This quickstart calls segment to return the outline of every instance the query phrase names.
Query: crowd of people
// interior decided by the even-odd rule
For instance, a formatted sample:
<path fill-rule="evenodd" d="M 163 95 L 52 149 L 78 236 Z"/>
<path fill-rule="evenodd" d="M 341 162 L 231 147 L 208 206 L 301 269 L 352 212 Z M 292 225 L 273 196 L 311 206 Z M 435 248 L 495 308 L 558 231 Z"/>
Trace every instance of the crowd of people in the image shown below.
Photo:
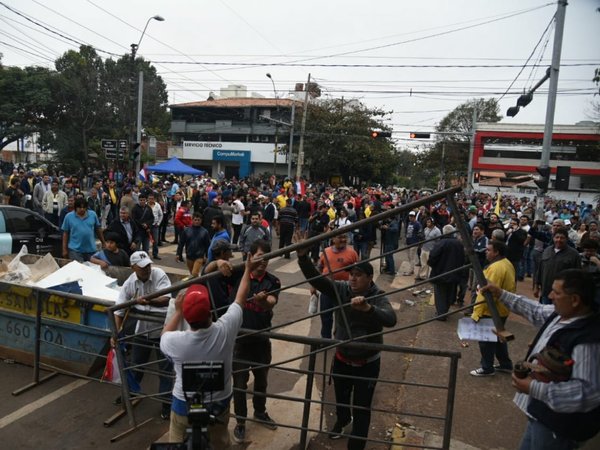
<path fill-rule="evenodd" d="M 5 202 L 37 211 L 63 230 L 63 257 L 107 266 L 128 264 L 134 269 L 118 302 L 136 298 L 140 310 L 168 312 L 162 336 L 148 332 L 144 338 L 143 320 L 137 323 L 142 352 L 133 353 L 134 364 L 144 364 L 152 348 L 168 357 L 160 373 L 176 370 L 173 396 L 163 396 L 166 406 L 160 415 L 171 420 L 171 439 L 182 440 L 186 413 L 178 364 L 194 355 L 203 358 L 218 355 L 225 361 L 227 382 L 224 390 L 206 401 L 214 415 L 225 421 L 233 398 L 236 421 L 234 441 L 246 441 L 245 419 L 248 414 L 245 394 L 250 370 L 254 375 L 254 419 L 273 430 L 277 426 L 266 410 L 267 368 L 271 360 L 271 342 L 259 333 L 235 340 L 239 327 L 258 331 L 270 328 L 281 281 L 267 270 L 268 262 L 259 258 L 270 251 L 277 235 L 280 249 L 339 227 L 347 227 L 348 232 L 297 251 L 300 269 L 320 298 L 321 337 L 341 340 L 376 333 L 396 324 L 396 316 L 384 294 L 373 281 L 373 265 L 366 261 L 378 243 L 384 255 L 380 264 L 388 277 L 414 277 L 417 283 L 431 278 L 435 292 L 436 320 L 445 320 L 451 304 L 475 303 L 468 313 L 475 321 L 492 316 L 467 265 L 465 246 L 455 232 L 459 216 L 467 224 L 477 259 L 484 271 L 502 321 L 507 319 L 509 310 L 525 314 L 537 324 L 560 317 L 582 321 L 585 330 L 596 323 L 600 277 L 598 205 L 547 199 L 543 219 L 534 219 L 534 199 L 476 193 L 457 195 L 458 210 L 453 210 L 441 199 L 381 221 L 364 224 L 362 219 L 422 198 L 418 190 L 362 186 L 358 188 L 336 187 L 320 182 L 260 177 L 237 180 L 167 176 L 140 182 L 99 177 L 52 176 L 16 170 L 7 181 Z M 332 371 L 337 405 L 336 420 L 329 437 L 338 439 L 352 422 L 348 448 L 363 449 L 369 428 L 373 391 L 379 371 L 379 352 L 353 350 L 342 345 L 337 349 Z M 219 271 L 221 276 L 187 290 L 174 301 L 165 296 L 150 302 L 143 297 L 170 285 L 162 270 L 152 266 L 171 229 L 177 261 L 185 261 L 191 276 Z M 470 371 L 473 376 L 488 376 L 514 369 L 505 342 L 480 342 L 481 367 Z M 514 380 L 517 390 L 546 405 L 550 394 L 534 380 L 525 386 Z M 599 341 L 595 333 L 577 333 L 568 350 L 579 356 L 578 337 L 597 358 Z M 531 279 L 536 308 L 514 294 L 517 283 Z M 552 431 L 554 418 L 542 406 L 531 414 L 525 401 L 522 407 Z M 211 427 L 211 439 L 224 447 L 230 442 L 226 426 Z M 579 299 L 575 311 L 558 310 L 557 298 L 568 294 Z M 234 271 L 230 259 L 237 250 L 247 262 L 244 271 Z M 400 273 L 396 270 L 401 239 L 409 248 Z M 576 278 L 593 289 L 585 293 L 571 286 Z M 338 301 L 350 306 L 343 327 Z M 160 392 L 170 391 L 168 377 L 160 377 Z M 598 406 L 599 401 L 585 401 L 585 413 Z M 562 327 L 553 323 L 544 344 Z M 196 353 L 192 346 L 201 341 L 206 349 Z M 350 399 L 359 406 L 351 417 Z M 572 372 L 582 374 L 577 359 Z M 569 441 L 587 434 L 567 435 Z M 122 325 L 123 314 L 118 313 L 117 325 Z M 333 272 L 333 277 L 313 278 Z M 382 343 L 380 336 L 368 342 Z"/>

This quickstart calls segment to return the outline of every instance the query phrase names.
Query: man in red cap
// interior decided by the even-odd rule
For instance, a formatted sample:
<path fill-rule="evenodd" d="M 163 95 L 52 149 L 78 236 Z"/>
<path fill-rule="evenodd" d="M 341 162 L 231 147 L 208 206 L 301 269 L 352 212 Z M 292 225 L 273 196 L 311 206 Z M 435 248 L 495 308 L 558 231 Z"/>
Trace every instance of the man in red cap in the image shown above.
<path fill-rule="evenodd" d="M 223 361 L 225 385 L 224 390 L 205 394 L 204 405 L 211 415 L 215 416 L 217 420 L 208 428 L 210 440 L 213 448 L 229 448 L 231 444 L 228 429 L 230 402 L 232 395 L 232 360 L 234 343 L 243 320 L 243 313 L 250 286 L 250 274 L 260 263 L 253 263 L 251 256 L 246 262 L 245 270 L 236 295 L 235 301 L 215 323 L 212 319 L 211 304 L 207 288 L 203 285 L 193 285 L 184 293 L 179 294 L 175 302 L 175 313 L 164 326 L 161 338 L 161 350 L 173 363 L 176 375 L 170 421 L 169 438 L 170 442 L 184 442 L 186 428 L 189 426 L 187 416 L 188 412 L 182 385 L 182 363 L 198 361 Z M 182 318 L 188 322 L 191 329 L 186 331 L 176 331 Z M 191 392 L 186 395 L 191 398 L 195 394 Z M 259 298 L 254 300 L 260 302 Z"/>

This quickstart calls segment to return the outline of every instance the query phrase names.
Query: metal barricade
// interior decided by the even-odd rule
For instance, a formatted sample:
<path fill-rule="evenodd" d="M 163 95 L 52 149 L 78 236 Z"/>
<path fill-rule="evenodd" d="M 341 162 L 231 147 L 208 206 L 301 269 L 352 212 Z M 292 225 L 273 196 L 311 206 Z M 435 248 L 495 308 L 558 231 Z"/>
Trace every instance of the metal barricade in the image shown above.
<path fill-rule="evenodd" d="M 421 418 L 441 423 L 440 431 L 443 436 L 442 448 L 449 449 L 459 353 L 370 343 L 356 342 L 354 338 L 341 342 L 318 338 L 286 335 L 272 332 L 284 326 L 280 324 L 267 330 L 241 330 L 246 334 L 260 333 L 269 338 L 308 347 L 308 352 L 303 350 L 299 356 L 273 362 L 264 367 L 273 368 L 274 378 L 281 371 L 306 376 L 304 396 L 275 395 L 267 393 L 267 397 L 301 405 L 302 411 L 300 424 L 287 423 L 277 425 L 300 430 L 299 441 L 301 448 L 305 448 L 308 440 L 308 433 L 324 433 L 324 409 L 337 407 L 335 401 L 331 401 L 326 381 L 330 373 L 326 370 L 332 354 L 339 345 L 366 348 L 385 353 L 411 355 L 422 357 L 441 358 L 448 361 L 446 375 L 443 380 L 405 380 L 400 377 L 380 378 L 376 380 L 379 385 L 387 384 L 397 389 L 432 389 L 445 391 L 446 395 L 443 410 L 433 413 L 421 413 L 418 408 L 412 409 L 369 408 L 376 414 L 389 415 L 394 418 L 400 416 Z M 147 368 L 156 361 L 128 367 L 121 346 L 117 345 L 116 353 L 121 382 L 121 395 L 124 407 L 123 414 L 127 414 L 131 428 L 113 439 L 113 441 L 129 433 L 142 425 L 137 423 L 127 376 L 127 371 L 140 370 L 153 375 L 165 375 Z M 111 335 L 119 343 L 129 343 L 138 336 L 121 337 L 113 314 L 116 310 L 134 307 L 136 300 L 113 306 L 110 302 L 93 301 L 86 297 L 63 294 L 67 298 L 73 298 L 79 301 L 104 306 L 107 326 L 103 331 L 105 340 Z M 444 191 L 427 198 L 363 219 L 362 223 L 377 222 L 444 197 L 452 207 L 457 210 L 453 195 L 460 190 L 455 188 Z M 34 385 L 40 382 L 39 375 L 41 343 L 50 344 L 41 336 L 44 322 L 41 294 L 56 295 L 49 291 L 35 290 L 37 301 L 36 328 L 36 343 L 34 367 Z M 309 247 L 321 241 L 350 231 L 358 225 L 354 223 L 272 252 L 262 257 L 267 260 L 304 247 Z M 474 252 L 463 220 L 459 218 L 457 223 L 478 282 L 481 286 L 486 283 Z M 169 294 L 210 278 L 216 277 L 220 274 L 217 272 L 174 284 L 168 288 L 143 297 L 148 300 Z M 434 319 L 385 330 L 377 334 L 384 335 L 424 324 Z M 157 329 L 161 328 L 165 318 L 129 313 L 133 316 L 154 321 Z M 321 379 L 321 398 L 313 399 L 315 376 Z M 291 362 L 306 359 L 307 369 L 292 368 L 285 366 Z M 382 295 L 388 295 L 430 282 L 431 279 L 390 291 Z M 316 408 L 320 409 L 318 426 L 311 426 L 311 413 Z M 138 395 L 137 397 L 157 400 L 166 393 Z M 389 444 L 389 439 L 368 439 L 374 444 Z M 317 357 L 320 353 L 324 357 L 321 370 L 317 369 Z M 312 281 L 303 279 L 300 283 L 283 287 L 281 291 Z M 323 312 L 294 319 L 294 321 L 311 319 Z M 344 308 L 338 297 L 337 305 L 326 312 Z M 411 246 L 391 250 L 391 254 L 405 250 Z M 491 298 L 487 298 L 491 311 L 495 311 Z M 383 253 L 371 259 L 380 259 L 387 253 Z M 503 333 L 503 327 L 497 326 L 498 332 Z M 464 270 L 465 266 L 454 270 Z M 99 352 L 96 357 L 104 357 Z M 254 394 L 247 389 L 246 394 Z"/>

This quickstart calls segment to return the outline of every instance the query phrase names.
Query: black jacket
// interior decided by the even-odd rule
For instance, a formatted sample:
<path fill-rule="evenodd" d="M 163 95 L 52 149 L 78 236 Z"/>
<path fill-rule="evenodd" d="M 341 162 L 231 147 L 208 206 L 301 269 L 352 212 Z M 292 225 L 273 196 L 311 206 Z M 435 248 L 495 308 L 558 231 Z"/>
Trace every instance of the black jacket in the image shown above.
<path fill-rule="evenodd" d="M 138 229 L 134 221 L 130 220 L 132 228 L 132 240 L 129 240 L 125 228 L 121 222 L 119 218 L 117 218 L 110 223 L 105 231 L 110 231 L 118 234 L 119 238 L 117 242 L 118 248 L 123 249 L 130 256 L 132 252 L 130 247 L 132 242 L 134 241 L 138 231 Z"/>
<path fill-rule="evenodd" d="M 444 235 L 436 244 L 430 253 L 428 261 L 428 265 L 432 268 L 430 276 L 434 277 L 458 268 L 465 264 L 465 255 L 462 243 L 457 239 L 448 235 Z M 440 279 L 432 282 L 459 283 L 462 276 L 462 270 L 454 273 L 446 275 Z"/>
<path fill-rule="evenodd" d="M 191 226 L 184 228 L 181 232 L 176 254 L 181 258 L 183 251 L 184 245 L 186 249 L 186 259 L 193 260 L 206 257 L 210 244 L 210 240 L 208 232 L 203 226 Z"/>

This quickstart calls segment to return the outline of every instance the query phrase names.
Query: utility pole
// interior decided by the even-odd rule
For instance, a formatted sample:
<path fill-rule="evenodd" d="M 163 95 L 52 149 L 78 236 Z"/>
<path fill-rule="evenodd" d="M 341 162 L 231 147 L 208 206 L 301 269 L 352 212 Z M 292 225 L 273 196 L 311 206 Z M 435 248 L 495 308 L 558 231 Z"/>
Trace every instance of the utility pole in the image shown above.
<path fill-rule="evenodd" d="M 144 76 L 143 71 L 140 71 L 138 75 L 138 90 L 137 113 L 137 122 L 136 143 L 140 144 L 140 147 L 138 147 L 139 155 L 135 159 L 135 177 L 139 179 L 139 175 L 141 167 L 141 142 L 142 118 L 143 96 L 143 90 Z"/>
<path fill-rule="evenodd" d="M 293 156 L 293 147 L 294 133 L 295 111 L 295 100 L 292 100 L 291 120 L 290 123 L 291 123 L 289 143 L 288 154 L 288 158 L 287 177 L 291 179 L 291 168 Z"/>
<path fill-rule="evenodd" d="M 308 108 L 309 96 L 309 88 L 311 75 L 309 72 L 307 83 L 305 87 L 305 94 L 303 114 L 299 147 L 298 159 L 297 163 L 296 176 L 296 180 L 300 179 L 302 172 L 302 168 L 304 161 L 304 140 Z"/>
<path fill-rule="evenodd" d="M 466 190 L 467 195 L 471 194 L 473 186 L 472 187 L 473 173 L 473 160 L 475 140 L 475 134 L 477 118 L 477 108 L 475 103 L 474 106 L 472 120 L 471 134 L 470 141 L 469 153 L 468 166 Z"/>
<path fill-rule="evenodd" d="M 559 0 L 555 18 L 556 21 L 553 48 L 552 61 L 550 71 L 550 80 L 548 98 L 547 102 L 546 117 L 540 166 L 542 170 L 549 169 L 554 119 L 561 55 L 564 26 L 567 2 L 566 0 Z M 545 196 L 547 189 L 542 188 L 538 190 L 535 217 L 539 220 L 544 219 L 544 212 Z"/>

